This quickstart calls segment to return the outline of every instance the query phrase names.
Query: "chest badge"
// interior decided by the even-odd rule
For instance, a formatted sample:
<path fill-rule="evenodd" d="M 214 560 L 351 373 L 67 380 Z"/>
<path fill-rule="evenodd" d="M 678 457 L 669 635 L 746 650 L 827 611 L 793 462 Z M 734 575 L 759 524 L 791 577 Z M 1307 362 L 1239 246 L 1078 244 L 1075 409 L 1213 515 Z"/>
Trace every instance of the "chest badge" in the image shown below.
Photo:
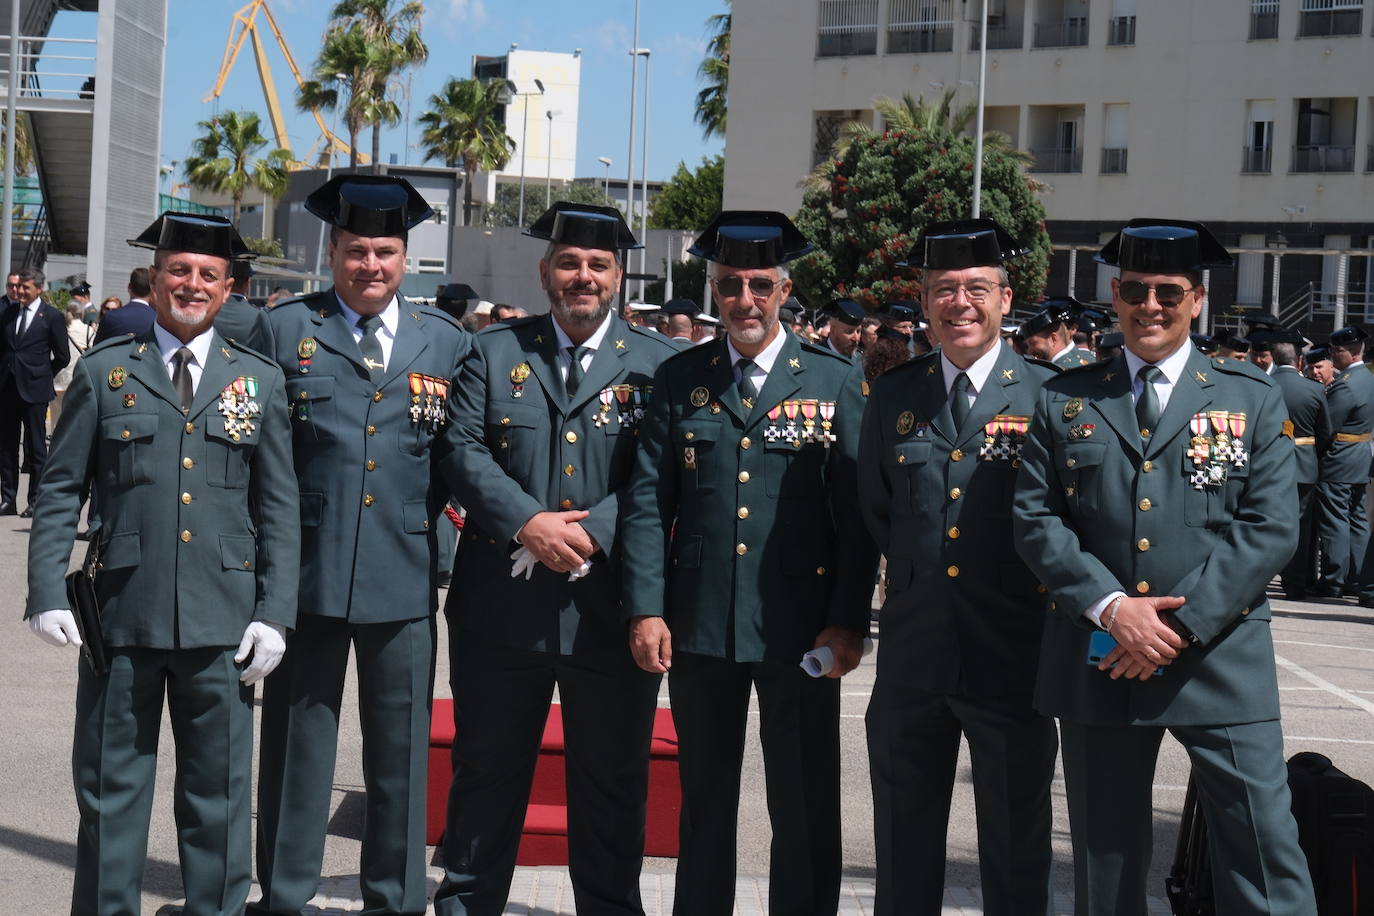
<path fill-rule="evenodd" d="M 910 411 L 903 411 L 899 416 L 896 422 L 896 431 L 898 435 L 904 436 L 911 432 L 915 424 L 914 414 Z"/>
<path fill-rule="evenodd" d="M 298 360 L 310 360 L 317 351 L 317 343 L 314 338 L 308 337 L 300 340 L 297 347 Z"/>
<path fill-rule="evenodd" d="M 708 389 L 703 386 L 698 386 L 690 393 L 690 403 L 695 407 L 699 408 L 705 406 L 711 398 Z"/>
<path fill-rule="evenodd" d="M 123 406 L 126 408 L 132 408 L 136 405 L 137 395 L 133 392 L 128 392 L 123 397 Z"/>
<path fill-rule="evenodd" d="M 1079 415 L 1083 408 L 1083 401 L 1079 398 L 1072 398 L 1065 405 L 1062 416 L 1064 421 L 1071 421 Z"/>
<path fill-rule="evenodd" d="M 127 378 L 127 370 L 121 366 L 116 366 L 109 371 L 107 378 L 108 387 L 112 390 L 117 390 L 123 386 Z"/>

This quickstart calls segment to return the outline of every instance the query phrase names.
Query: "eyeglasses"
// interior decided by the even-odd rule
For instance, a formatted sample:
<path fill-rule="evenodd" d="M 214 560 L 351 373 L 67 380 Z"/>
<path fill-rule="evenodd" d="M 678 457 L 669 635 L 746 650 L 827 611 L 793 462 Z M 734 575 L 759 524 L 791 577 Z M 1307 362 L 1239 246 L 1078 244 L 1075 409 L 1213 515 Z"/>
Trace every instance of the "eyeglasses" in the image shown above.
<path fill-rule="evenodd" d="M 979 283 L 968 285 L 940 285 L 933 288 L 931 292 L 932 300 L 937 303 L 946 303 L 956 300 L 961 289 L 965 294 L 970 303 L 980 304 L 996 291 L 1001 289 L 1003 284 Z"/>
<path fill-rule="evenodd" d="M 743 278 L 736 276 L 730 276 L 713 281 L 717 291 L 722 297 L 731 298 L 740 296 L 744 288 L 745 282 Z M 754 277 L 747 280 L 748 288 L 750 295 L 767 298 L 780 283 L 770 278 L 764 277 Z"/>
<path fill-rule="evenodd" d="M 1132 280 L 1119 282 L 1118 294 L 1125 303 L 1135 306 L 1143 304 L 1146 300 L 1150 290 L 1154 289 L 1155 299 L 1162 307 L 1169 308 L 1177 307 L 1186 295 L 1197 287 L 1185 287 L 1170 283 L 1151 285 Z"/>

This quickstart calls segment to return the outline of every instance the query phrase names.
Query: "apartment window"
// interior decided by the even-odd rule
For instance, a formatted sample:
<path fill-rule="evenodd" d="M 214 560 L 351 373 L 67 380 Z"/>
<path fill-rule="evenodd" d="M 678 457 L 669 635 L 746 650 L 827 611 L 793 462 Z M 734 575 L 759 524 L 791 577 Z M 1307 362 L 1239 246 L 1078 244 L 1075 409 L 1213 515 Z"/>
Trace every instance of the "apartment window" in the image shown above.
<path fill-rule="evenodd" d="M 1104 142 L 1100 170 L 1100 174 L 1125 174 L 1127 170 L 1129 108 L 1128 104 L 1109 104 L 1104 106 Z"/>
<path fill-rule="evenodd" d="M 1249 39 L 1251 40 L 1276 39 L 1278 35 L 1279 0 L 1251 0 Z"/>
<path fill-rule="evenodd" d="M 1030 151 L 1033 158 L 1031 171 L 1057 173 L 1076 173 L 1082 171 L 1083 151 L 1081 144 L 1082 106 L 1062 107 L 1032 106 L 1030 127 L 1032 144 Z"/>
<path fill-rule="evenodd" d="M 860 112 L 851 110 L 841 111 L 818 111 L 814 113 L 813 147 L 811 162 L 813 168 L 832 157 L 834 145 L 841 135 L 846 124 L 859 119 Z"/>
<path fill-rule="evenodd" d="M 1246 132 L 1246 141 L 1243 153 L 1242 172 L 1252 174 L 1266 174 L 1271 171 L 1274 134 L 1274 102 L 1270 100 L 1248 100 L 1247 105 Z"/>
<path fill-rule="evenodd" d="M 1362 0 L 1300 0 L 1300 9 L 1298 37 L 1320 37 L 1344 35 L 1359 35 L 1361 27 Z"/>
<path fill-rule="evenodd" d="M 1086 46 L 1088 42 L 1088 8 L 1086 0 L 1043 0 L 1036 5 L 1039 12 L 1034 29 L 1033 47 L 1043 48 Z"/>
<path fill-rule="evenodd" d="M 439 258 L 417 258 L 417 272 L 423 274 L 428 274 L 445 273 L 446 269 L 446 263 L 445 259 Z"/>
<path fill-rule="evenodd" d="M 819 0 L 819 22 L 817 55 L 821 57 L 867 55 L 876 54 L 878 31 L 878 0 Z"/>
<path fill-rule="evenodd" d="M 954 0 L 889 0 L 886 49 L 888 53 L 932 52 L 947 52 L 953 50 L 954 12 Z"/>
<path fill-rule="evenodd" d="M 1020 49 L 1023 45 L 1025 0 L 987 0 L 988 12 L 988 50 Z M 979 27 L 981 16 L 981 6 L 973 17 L 973 26 L 970 31 L 970 50 L 981 50 L 981 39 Z"/>
<path fill-rule="evenodd" d="M 1350 172 L 1354 170 L 1356 113 L 1356 98 L 1306 98 L 1297 100 L 1297 133 L 1290 172 Z"/>
<path fill-rule="evenodd" d="M 1114 0 L 1112 16 L 1108 24 L 1108 37 L 1107 44 L 1113 46 L 1126 46 L 1135 44 L 1136 15 L 1136 0 Z"/>

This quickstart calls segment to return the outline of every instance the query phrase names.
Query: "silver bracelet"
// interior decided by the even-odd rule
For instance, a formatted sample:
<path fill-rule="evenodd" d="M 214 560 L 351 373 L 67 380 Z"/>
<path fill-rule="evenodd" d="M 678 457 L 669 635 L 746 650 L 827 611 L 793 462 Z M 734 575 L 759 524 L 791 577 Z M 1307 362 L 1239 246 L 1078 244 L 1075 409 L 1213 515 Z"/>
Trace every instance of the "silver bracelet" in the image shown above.
<path fill-rule="evenodd" d="M 1124 596 L 1118 596 L 1111 604 L 1107 618 L 1103 628 L 1105 632 L 1110 633 L 1115 622 L 1119 608 Z"/>

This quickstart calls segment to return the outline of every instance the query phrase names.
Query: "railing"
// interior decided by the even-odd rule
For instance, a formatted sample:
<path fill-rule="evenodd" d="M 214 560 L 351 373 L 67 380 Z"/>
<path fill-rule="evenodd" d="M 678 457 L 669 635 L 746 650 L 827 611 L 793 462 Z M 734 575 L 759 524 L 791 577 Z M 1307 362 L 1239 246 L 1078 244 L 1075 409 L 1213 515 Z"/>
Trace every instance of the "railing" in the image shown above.
<path fill-rule="evenodd" d="M 914 26 L 890 27 L 887 36 L 887 53 L 917 53 L 948 52 L 953 50 L 953 28 L 950 24 Z"/>
<path fill-rule="evenodd" d="M 1088 45 L 1088 21 L 1086 17 L 1072 17 L 1061 21 L 1035 24 L 1033 48 L 1074 47 Z"/>
<path fill-rule="evenodd" d="M 1001 25 L 990 25 L 988 29 L 988 50 L 999 50 L 1018 49 L 1022 48 L 1024 39 L 1024 24 L 1020 22 L 1008 22 Z M 980 35 L 979 29 L 975 25 L 970 34 L 970 50 L 974 51 L 981 50 Z"/>
<path fill-rule="evenodd" d="M 159 212 L 171 211 L 196 215 L 227 216 L 225 208 L 210 206 L 159 192 Z"/>
<path fill-rule="evenodd" d="M 56 38 L 44 36 L 19 36 L 20 56 L 17 72 L 21 97 L 71 100 L 90 99 L 94 97 L 95 85 L 96 39 Z M 11 67 L 8 35 L 0 35 L 0 73 L 7 77 Z M 39 69 L 40 62 L 45 68 Z"/>
<path fill-rule="evenodd" d="M 1285 299 L 1281 301 L 1277 313 L 1278 320 L 1284 327 L 1293 327 L 1303 322 L 1310 321 L 1314 312 L 1314 303 L 1316 298 L 1315 283 L 1309 282 L 1300 286 Z"/>
<path fill-rule="evenodd" d="M 1242 173 L 1251 174 L 1270 173 L 1272 164 L 1272 148 L 1267 146 L 1261 147 L 1252 147 L 1248 146 L 1243 149 Z"/>
<path fill-rule="evenodd" d="M 27 233 L 28 243 L 26 247 L 22 267 L 27 268 L 41 268 L 46 261 L 52 242 L 49 224 L 47 218 L 45 205 L 39 204 L 36 215 L 29 224 Z M 16 237 L 22 237 L 16 230 Z"/>
<path fill-rule="evenodd" d="M 1077 173 L 1082 171 L 1083 153 L 1081 149 L 1034 149 L 1030 151 L 1034 160 L 1030 170 L 1034 172 L 1061 173 Z"/>
<path fill-rule="evenodd" d="M 1278 35 L 1278 24 L 1279 4 L 1278 0 L 1262 0 L 1262 2 L 1253 2 L 1251 7 L 1249 35 L 1250 40 L 1276 39 Z"/>
<path fill-rule="evenodd" d="M 878 33 L 878 0 L 820 0 L 817 55 L 821 57 L 867 55 L 876 54 Z"/>
<path fill-rule="evenodd" d="M 1359 35 L 1361 30 L 1361 9 L 1346 9 L 1323 11 L 1304 11 L 1300 13 L 1298 34 L 1298 38 L 1313 37 L 1323 37 L 1349 35 Z"/>
<path fill-rule="evenodd" d="M 1136 17 L 1132 15 L 1114 17 L 1109 20 L 1107 44 L 1113 46 L 1135 45 L 1136 23 Z"/>
<path fill-rule="evenodd" d="M 1294 146 L 1293 151 L 1294 158 L 1290 172 L 1299 173 L 1354 172 L 1355 149 L 1354 145 L 1313 145 L 1311 146 Z"/>
<path fill-rule="evenodd" d="M 1366 291 L 1346 291 L 1343 295 L 1347 322 L 1369 322 L 1374 308 L 1374 295 Z M 1313 285 L 1311 300 L 1313 313 L 1331 313 L 1335 312 L 1338 295 L 1333 292 L 1325 292 Z"/>
<path fill-rule="evenodd" d="M 1125 174 L 1127 170 L 1128 148 L 1102 148 L 1100 174 Z"/>

